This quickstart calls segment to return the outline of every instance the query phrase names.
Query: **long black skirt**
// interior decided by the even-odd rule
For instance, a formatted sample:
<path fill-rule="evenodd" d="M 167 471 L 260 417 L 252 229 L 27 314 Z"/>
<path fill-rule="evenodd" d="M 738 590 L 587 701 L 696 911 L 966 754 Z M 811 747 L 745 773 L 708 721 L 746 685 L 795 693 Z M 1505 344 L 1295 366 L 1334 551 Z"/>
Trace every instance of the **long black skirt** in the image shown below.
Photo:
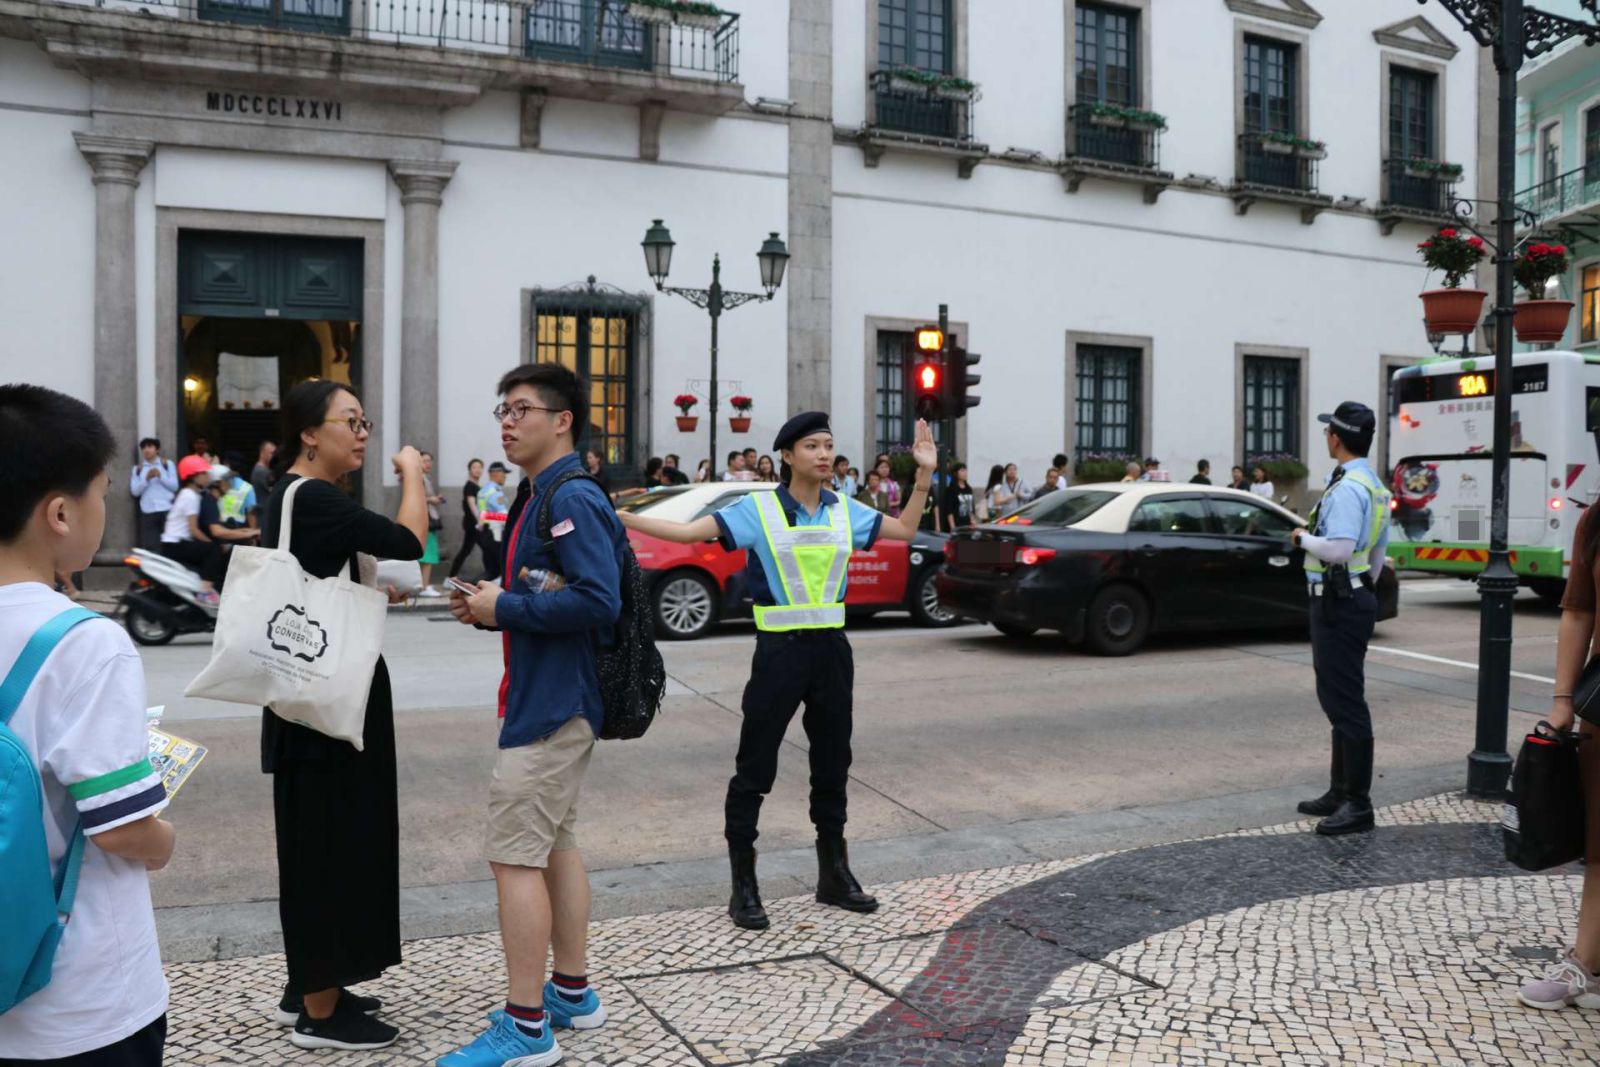
<path fill-rule="evenodd" d="M 290 991 L 301 995 L 367 982 L 401 961 L 399 906 L 399 844 L 397 778 L 392 692 L 386 665 L 378 660 L 366 712 L 363 752 L 341 742 L 339 759 L 278 759 L 274 772 L 274 804 L 280 884 L 280 910 Z"/>

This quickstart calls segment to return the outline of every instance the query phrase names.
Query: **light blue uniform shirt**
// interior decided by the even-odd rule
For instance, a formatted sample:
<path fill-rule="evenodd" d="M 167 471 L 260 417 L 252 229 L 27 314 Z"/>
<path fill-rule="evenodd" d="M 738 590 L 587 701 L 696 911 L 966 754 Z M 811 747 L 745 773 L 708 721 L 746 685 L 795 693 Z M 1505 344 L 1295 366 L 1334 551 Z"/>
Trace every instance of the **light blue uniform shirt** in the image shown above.
<path fill-rule="evenodd" d="M 762 526 L 754 493 L 747 493 L 734 503 L 720 509 L 714 515 L 720 529 L 722 545 L 730 551 L 748 550 L 747 577 L 750 594 L 755 603 L 763 605 L 787 605 L 789 601 L 779 584 L 766 576 L 779 572 Z M 829 521 L 826 509 L 841 498 L 829 490 L 821 489 L 818 511 L 809 512 L 790 494 L 786 486 L 779 485 L 775 491 L 780 506 L 793 526 L 826 526 Z M 851 527 L 853 548 L 858 551 L 869 550 L 878 538 L 884 515 L 860 502 L 846 499 L 847 515 Z"/>
<path fill-rule="evenodd" d="M 142 461 L 134 466 L 130 478 L 130 493 L 139 500 L 141 513 L 162 513 L 170 509 L 180 488 L 176 474 L 176 467 L 170 460 L 162 459 L 154 463 Z M 158 472 L 158 478 L 152 479 L 147 478 L 147 472 L 153 469 Z"/>
<path fill-rule="evenodd" d="M 1326 489 L 1317 509 L 1317 529 L 1311 531 L 1314 535 L 1330 540 L 1353 540 L 1356 546 L 1351 558 L 1355 560 L 1366 554 L 1371 565 L 1371 575 L 1376 576 L 1385 558 L 1388 539 L 1388 524 L 1384 523 L 1376 545 L 1369 542 L 1374 501 L 1369 491 L 1348 476 L 1351 471 L 1361 469 L 1377 484 L 1381 484 L 1367 458 L 1359 457 L 1343 465 L 1346 476 Z M 1309 572 L 1305 575 L 1312 585 L 1320 583 L 1325 575 Z"/>

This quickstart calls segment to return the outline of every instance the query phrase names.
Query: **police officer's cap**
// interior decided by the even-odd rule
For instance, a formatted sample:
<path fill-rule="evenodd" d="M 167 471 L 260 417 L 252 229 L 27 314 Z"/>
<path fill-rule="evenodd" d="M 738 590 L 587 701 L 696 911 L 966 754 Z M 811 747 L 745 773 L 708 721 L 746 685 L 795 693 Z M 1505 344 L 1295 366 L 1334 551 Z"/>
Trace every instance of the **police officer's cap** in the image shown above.
<path fill-rule="evenodd" d="M 509 468 L 503 463 L 499 461 L 494 461 L 489 464 L 488 471 L 492 473 L 498 472 L 503 473 L 509 473 Z"/>
<path fill-rule="evenodd" d="M 1376 417 L 1371 408 L 1359 402 L 1347 401 L 1339 405 L 1332 414 L 1319 414 L 1318 421 L 1348 433 L 1362 436 L 1374 433 L 1376 428 Z"/>
<path fill-rule="evenodd" d="M 791 448 L 798 441 L 813 434 L 824 432 L 832 433 L 828 413 L 813 411 L 798 414 L 786 422 L 777 435 L 772 446 L 775 451 Z"/>

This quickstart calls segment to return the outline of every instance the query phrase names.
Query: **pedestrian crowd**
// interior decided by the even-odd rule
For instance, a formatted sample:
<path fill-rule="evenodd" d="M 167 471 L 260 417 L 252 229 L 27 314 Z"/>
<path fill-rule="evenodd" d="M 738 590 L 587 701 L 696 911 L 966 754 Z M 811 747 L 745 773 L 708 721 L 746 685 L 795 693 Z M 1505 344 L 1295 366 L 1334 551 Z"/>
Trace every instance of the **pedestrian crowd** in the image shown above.
<path fill-rule="evenodd" d="M 450 565 L 450 615 L 503 648 L 504 677 L 484 694 L 501 722 L 484 814 L 483 853 L 496 883 L 507 994 L 479 1035 L 438 1060 L 438 1067 L 550 1067 L 562 1058 L 555 1030 L 603 1027 L 607 1010 L 588 978 L 589 881 L 579 846 L 577 806 L 597 737 L 609 735 L 620 700 L 662 695 L 659 654 L 622 625 L 640 582 L 626 532 L 748 551 L 758 639 L 723 816 L 731 879 L 728 917 L 745 930 L 769 926 L 756 877 L 759 812 L 774 783 L 786 729 L 804 703 L 820 902 L 859 913 L 880 907 L 852 874 L 845 837 L 855 663 L 844 627 L 845 560 L 879 541 L 1006 516 L 1069 483 L 1069 458 L 1058 454 L 1036 487 L 1012 464 L 994 465 L 981 489 L 958 460 L 939 472 L 932 431 L 917 423 L 911 479 L 898 483 L 889 454 L 876 457 L 865 477 L 835 450 L 827 413 L 797 414 L 776 436 L 772 456 L 730 454 L 725 480 L 753 481 L 776 468 L 777 483 L 686 524 L 615 506 L 599 455 L 575 450 L 589 405 L 575 375 L 557 363 L 518 365 L 500 380 L 494 412 L 506 461 L 469 462 L 459 520 L 466 543 Z M 172 860 L 178 834 L 164 817 L 168 794 L 149 756 L 142 661 L 121 628 L 52 591 L 57 576 L 86 569 L 102 541 L 115 442 L 102 417 L 85 403 L 39 386 L 0 387 L 0 659 L 0 856 L 8 921 L 0 940 L 0 1066 L 160 1067 L 168 1005 L 148 879 Z M 363 684 L 359 734 L 346 739 L 262 708 L 261 771 L 270 775 L 285 970 L 283 994 L 264 1010 L 300 1049 L 380 1050 L 400 1038 L 378 999 L 353 990 L 400 964 L 398 775 L 392 686 L 381 653 Z M 407 445 L 390 459 L 401 489 L 394 517 L 364 508 L 341 486 L 364 466 L 374 427 L 353 389 L 312 379 L 285 394 L 281 440 L 264 443 L 247 477 L 240 456 L 217 460 L 203 439 L 174 464 L 147 438 L 128 487 L 140 502 L 140 537 L 223 587 L 229 549 L 282 546 L 308 581 L 371 586 L 370 559 L 436 563 L 445 498 L 434 489 L 431 457 Z M 1364 405 L 1346 404 L 1322 419 L 1335 470 L 1321 504 L 1293 540 L 1306 551 L 1317 693 L 1332 730 L 1329 792 L 1301 804 L 1325 835 L 1371 831 L 1373 738 L 1361 667 L 1376 611 L 1374 585 L 1385 564 L 1387 491 L 1367 461 L 1375 418 Z M 1555 739 L 1581 728 L 1588 862 L 1575 942 L 1548 974 L 1518 991 L 1530 1008 L 1600 1007 L 1600 748 L 1573 703 L 1600 635 L 1600 508 L 1582 517 L 1558 638 L 1556 700 L 1543 728 Z M 656 487 L 690 484 L 672 455 L 646 468 Z M 1267 471 L 1233 468 L 1231 484 L 1270 497 Z M 495 579 L 466 583 L 455 577 L 475 550 Z M 1154 457 L 1128 467 L 1128 480 L 1169 481 Z M 618 675 L 619 649 L 659 671 Z M 1190 481 L 1210 485 L 1204 460 Z"/>

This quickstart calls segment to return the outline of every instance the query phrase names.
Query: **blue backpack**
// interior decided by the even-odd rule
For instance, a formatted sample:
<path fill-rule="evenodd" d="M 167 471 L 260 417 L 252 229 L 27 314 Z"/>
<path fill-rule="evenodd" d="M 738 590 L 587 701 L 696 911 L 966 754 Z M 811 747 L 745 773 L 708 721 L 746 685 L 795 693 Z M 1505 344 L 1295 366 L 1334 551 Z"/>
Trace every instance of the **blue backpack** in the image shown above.
<path fill-rule="evenodd" d="M 43 783 L 35 760 L 8 725 L 38 672 L 62 638 L 79 623 L 102 617 L 88 609 L 72 608 L 54 617 L 35 631 L 0 687 L 0 913 L 6 920 L 0 927 L 0 1015 L 49 983 L 55 955 L 74 902 L 85 845 L 81 824 L 76 828 L 60 871 L 52 875 L 44 824 Z"/>

